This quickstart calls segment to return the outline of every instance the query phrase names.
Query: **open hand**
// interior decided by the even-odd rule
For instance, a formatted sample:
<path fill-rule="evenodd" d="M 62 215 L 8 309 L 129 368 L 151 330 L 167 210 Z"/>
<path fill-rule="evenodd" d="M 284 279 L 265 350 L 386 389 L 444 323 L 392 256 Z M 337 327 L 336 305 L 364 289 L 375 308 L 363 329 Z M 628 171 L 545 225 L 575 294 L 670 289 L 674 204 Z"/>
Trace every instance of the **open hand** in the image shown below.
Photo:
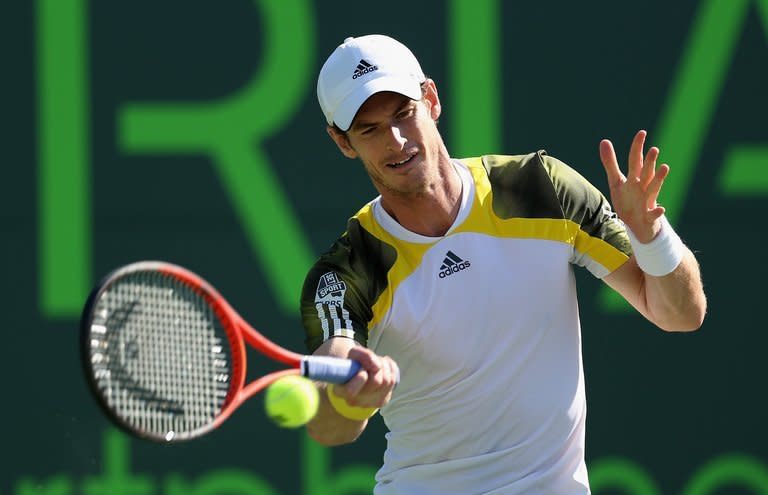
<path fill-rule="evenodd" d="M 659 220 L 666 210 L 656 202 L 662 185 L 670 170 L 669 166 L 665 164 L 656 167 L 656 161 L 659 155 L 659 149 L 652 146 L 644 156 L 644 145 L 647 132 L 641 129 L 634 137 L 630 149 L 626 176 L 621 172 L 612 143 L 606 139 L 600 141 L 600 156 L 607 175 L 612 205 L 617 214 L 640 242 L 645 243 L 652 241 L 662 227 Z"/>

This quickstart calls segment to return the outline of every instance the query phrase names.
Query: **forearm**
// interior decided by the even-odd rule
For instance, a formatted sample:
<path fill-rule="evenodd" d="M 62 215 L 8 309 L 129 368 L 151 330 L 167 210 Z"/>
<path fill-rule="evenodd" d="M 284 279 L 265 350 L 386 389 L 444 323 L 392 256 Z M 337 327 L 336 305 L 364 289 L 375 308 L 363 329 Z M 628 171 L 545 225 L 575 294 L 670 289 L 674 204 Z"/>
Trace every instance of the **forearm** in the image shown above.
<path fill-rule="evenodd" d="M 702 284 L 698 262 L 692 252 L 680 243 L 681 252 L 680 261 L 666 274 L 650 274 L 640 268 L 635 254 L 622 266 L 604 278 L 605 282 L 619 293 L 645 317 L 660 328 L 667 331 L 690 331 L 698 329 L 702 324 L 706 310 L 706 300 Z M 642 264 L 648 266 L 647 260 Z"/>
<path fill-rule="evenodd" d="M 642 279 L 642 295 L 648 318 L 662 329 L 669 331 L 690 331 L 698 329 L 702 324 L 706 311 L 706 299 L 703 289 L 698 262 L 688 248 L 684 248 L 685 252 L 679 265 L 669 274 L 662 276 L 654 276 L 641 272 Z"/>
<path fill-rule="evenodd" d="M 650 242 L 646 243 L 641 242 L 628 227 L 628 231 L 636 262 L 641 271 L 642 304 L 646 307 L 648 318 L 661 328 L 668 331 L 689 331 L 698 329 L 702 324 L 706 308 L 706 301 L 703 290 L 698 262 L 692 252 L 684 244 L 665 217 L 661 217 L 658 222 L 660 228 Z M 649 232 L 642 232 L 647 237 Z"/>

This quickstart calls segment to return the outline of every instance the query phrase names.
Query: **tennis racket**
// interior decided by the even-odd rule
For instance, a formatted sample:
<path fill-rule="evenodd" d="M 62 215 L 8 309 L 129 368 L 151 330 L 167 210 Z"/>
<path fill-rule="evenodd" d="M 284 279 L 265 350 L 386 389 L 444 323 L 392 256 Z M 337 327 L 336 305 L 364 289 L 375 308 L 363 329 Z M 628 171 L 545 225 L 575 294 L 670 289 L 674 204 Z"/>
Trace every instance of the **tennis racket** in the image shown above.
<path fill-rule="evenodd" d="M 345 383 L 361 368 L 356 361 L 332 357 L 299 355 L 274 344 L 246 322 L 211 285 L 187 269 L 166 262 L 142 261 L 124 266 L 107 275 L 91 293 L 85 305 L 81 320 L 81 348 L 83 367 L 91 389 L 103 409 L 114 422 L 128 432 L 143 438 L 164 442 L 182 441 L 202 436 L 220 426 L 240 405 L 280 377 L 291 374 L 299 374 L 312 379 L 335 383 Z M 246 342 L 257 351 L 287 367 L 246 384 Z"/>

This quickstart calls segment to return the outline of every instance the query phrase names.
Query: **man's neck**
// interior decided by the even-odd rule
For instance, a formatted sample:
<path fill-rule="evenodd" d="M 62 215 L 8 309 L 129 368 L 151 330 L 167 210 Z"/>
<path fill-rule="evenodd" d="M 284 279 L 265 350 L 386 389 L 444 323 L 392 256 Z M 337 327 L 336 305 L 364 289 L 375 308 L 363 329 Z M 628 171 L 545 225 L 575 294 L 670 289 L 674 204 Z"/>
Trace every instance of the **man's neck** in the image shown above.
<path fill-rule="evenodd" d="M 381 204 L 385 211 L 407 230 L 428 237 L 439 237 L 444 235 L 453 224 L 458 214 L 461 205 L 462 189 L 462 180 L 451 161 L 447 160 L 444 166 L 440 167 L 438 171 L 438 179 L 429 190 L 418 194 L 405 196 L 382 193 Z"/>

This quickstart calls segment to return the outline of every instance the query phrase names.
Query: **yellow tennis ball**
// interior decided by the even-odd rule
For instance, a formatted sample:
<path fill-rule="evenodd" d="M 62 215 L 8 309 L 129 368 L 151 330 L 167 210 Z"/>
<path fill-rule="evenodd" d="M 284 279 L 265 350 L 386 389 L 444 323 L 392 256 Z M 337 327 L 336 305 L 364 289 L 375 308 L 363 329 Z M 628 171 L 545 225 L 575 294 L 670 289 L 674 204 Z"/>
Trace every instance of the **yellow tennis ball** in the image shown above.
<path fill-rule="evenodd" d="M 298 375 L 289 375 L 279 379 L 270 385 L 266 391 L 265 400 L 265 407 L 267 415 L 278 425 L 285 428 L 297 428 L 309 422 L 317 412 L 319 404 L 319 397 L 317 388 L 311 380 Z"/>

